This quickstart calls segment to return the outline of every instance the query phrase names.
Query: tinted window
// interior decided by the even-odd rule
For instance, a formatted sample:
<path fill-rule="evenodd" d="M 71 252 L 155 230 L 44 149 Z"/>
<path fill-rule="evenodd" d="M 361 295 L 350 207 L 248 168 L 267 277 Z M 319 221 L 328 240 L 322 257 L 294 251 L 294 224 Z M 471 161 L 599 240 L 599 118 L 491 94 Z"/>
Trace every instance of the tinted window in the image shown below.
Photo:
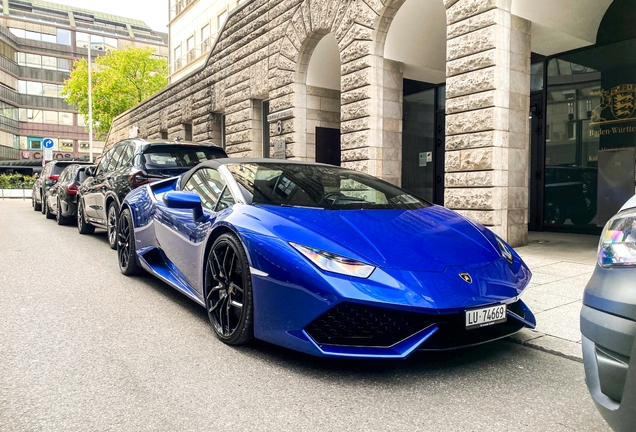
<path fill-rule="evenodd" d="M 80 183 L 80 184 L 84 182 L 86 180 L 87 176 L 85 172 L 85 167 L 84 169 L 83 167 L 79 169 L 75 178 L 75 181 Z"/>
<path fill-rule="evenodd" d="M 224 150 L 213 147 L 176 145 L 162 145 L 158 146 L 152 146 L 143 153 L 145 167 L 151 169 L 190 167 L 194 166 L 204 161 L 213 159 L 226 157 Z"/>
<path fill-rule="evenodd" d="M 108 166 L 114 149 L 112 149 L 106 153 L 101 159 L 96 170 L 97 175 L 98 174 L 104 172 Z"/>
<path fill-rule="evenodd" d="M 203 206 L 210 210 L 214 210 L 219 197 L 226 183 L 217 170 L 209 168 L 203 168 L 193 174 L 183 188 L 183 190 L 193 192 L 200 196 L 202 201 Z M 225 193 L 224 195 L 224 201 L 226 198 Z"/>
<path fill-rule="evenodd" d="M 61 164 L 57 163 L 52 166 L 52 170 L 50 175 L 58 175 L 62 173 L 64 169 L 69 165 L 65 164 Z"/>
<path fill-rule="evenodd" d="M 111 159 L 106 170 L 107 172 L 112 171 L 116 169 L 119 161 L 124 149 L 124 145 L 118 145 L 118 146 L 114 148 Z"/>
<path fill-rule="evenodd" d="M 121 159 L 119 163 L 119 167 L 130 167 L 132 166 L 135 148 L 134 145 L 127 145 L 124 150 L 122 154 Z"/>
<path fill-rule="evenodd" d="M 260 204 L 311 207 L 327 209 L 416 209 L 430 206 L 431 204 L 405 191 L 379 179 L 359 172 L 328 166 L 295 164 L 259 163 L 227 164 L 237 182 L 245 188 L 255 204 Z"/>
<path fill-rule="evenodd" d="M 63 183 L 68 182 L 72 175 L 75 168 L 75 165 L 70 165 L 65 168 L 62 172 L 59 178 L 58 182 Z"/>

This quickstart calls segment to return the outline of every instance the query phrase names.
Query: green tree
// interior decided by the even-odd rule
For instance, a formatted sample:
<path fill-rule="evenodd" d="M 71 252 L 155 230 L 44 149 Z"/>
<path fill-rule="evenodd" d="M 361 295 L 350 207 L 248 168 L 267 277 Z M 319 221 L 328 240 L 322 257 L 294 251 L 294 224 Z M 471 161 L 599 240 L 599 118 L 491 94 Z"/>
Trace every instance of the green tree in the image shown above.
<path fill-rule="evenodd" d="M 97 57 L 92 68 L 93 112 L 93 127 L 97 136 L 103 136 L 107 134 L 114 118 L 146 99 L 163 88 L 168 84 L 168 65 L 166 59 L 154 57 L 154 51 L 150 48 L 141 48 L 129 47 L 122 50 L 114 50 L 103 56 Z M 62 95 L 70 105 L 74 105 L 81 115 L 88 121 L 88 63 L 86 59 L 79 59 L 74 62 L 73 69 L 62 90 Z"/>

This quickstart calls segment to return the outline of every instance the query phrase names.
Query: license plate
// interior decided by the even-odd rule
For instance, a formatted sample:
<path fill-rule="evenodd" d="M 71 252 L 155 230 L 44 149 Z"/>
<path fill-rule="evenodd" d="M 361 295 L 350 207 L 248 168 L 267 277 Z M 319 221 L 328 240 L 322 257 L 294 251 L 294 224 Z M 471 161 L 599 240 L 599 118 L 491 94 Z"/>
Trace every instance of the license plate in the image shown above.
<path fill-rule="evenodd" d="M 507 306 L 504 304 L 494 306 L 485 308 L 469 310 L 465 311 L 465 325 L 466 329 L 472 329 L 479 328 L 504 322 L 507 320 Z"/>

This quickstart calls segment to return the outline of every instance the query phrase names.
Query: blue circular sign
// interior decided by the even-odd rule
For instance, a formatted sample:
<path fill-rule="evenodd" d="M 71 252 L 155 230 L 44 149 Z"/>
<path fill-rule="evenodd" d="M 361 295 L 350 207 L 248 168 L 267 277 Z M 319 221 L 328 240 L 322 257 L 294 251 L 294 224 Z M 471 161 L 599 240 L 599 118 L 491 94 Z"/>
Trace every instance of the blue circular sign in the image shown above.
<path fill-rule="evenodd" d="M 54 141 L 50 138 L 45 138 L 42 143 L 44 148 L 49 149 L 53 148 L 54 144 Z"/>

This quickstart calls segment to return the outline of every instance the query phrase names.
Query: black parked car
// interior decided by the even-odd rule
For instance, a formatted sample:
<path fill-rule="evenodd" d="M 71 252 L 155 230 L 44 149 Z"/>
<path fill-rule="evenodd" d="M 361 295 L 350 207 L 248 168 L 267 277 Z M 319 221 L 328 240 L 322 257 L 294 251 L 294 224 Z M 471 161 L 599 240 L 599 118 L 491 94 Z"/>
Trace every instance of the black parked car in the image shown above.
<path fill-rule="evenodd" d="M 597 212 L 597 168 L 566 166 L 545 166 L 545 204 L 544 221 L 546 225 L 563 225 L 569 217 L 575 226 L 585 226 L 593 220 Z"/>
<path fill-rule="evenodd" d="M 45 195 L 45 199 L 43 204 L 46 217 L 50 219 L 55 217 L 59 225 L 66 224 L 72 221 L 76 221 L 77 207 L 77 192 L 80 185 L 85 181 L 87 177 L 85 172 L 88 164 L 75 163 L 68 166 L 63 170 L 58 179 L 56 184 L 49 188 Z"/>
<path fill-rule="evenodd" d="M 580 317 L 580 325 L 582 336 L 582 347 L 587 386 L 599 411 L 610 426 L 617 431 L 636 431 L 636 288 L 634 283 L 636 276 L 636 196 L 627 202 L 615 216 L 609 220 L 602 232 L 598 251 L 598 261 L 594 272 L 585 289 Z"/>
<path fill-rule="evenodd" d="M 45 211 L 45 207 L 41 204 L 43 203 L 43 198 L 50 187 L 52 187 L 57 181 L 59 176 L 66 167 L 72 164 L 83 163 L 76 161 L 50 161 L 45 166 L 33 186 L 32 197 L 32 206 L 35 211 L 41 211 L 44 215 Z"/>
<path fill-rule="evenodd" d="M 150 182 L 182 174 L 201 162 L 207 160 L 228 157 L 223 149 L 212 144 L 198 143 L 170 142 L 135 138 L 122 141 L 118 143 L 104 154 L 96 168 L 90 168 L 86 170 L 88 178 L 79 188 L 78 203 L 78 229 L 81 234 L 92 234 L 96 227 L 107 229 L 110 248 L 116 249 L 116 229 L 120 205 L 127 193 L 134 188 Z"/>

